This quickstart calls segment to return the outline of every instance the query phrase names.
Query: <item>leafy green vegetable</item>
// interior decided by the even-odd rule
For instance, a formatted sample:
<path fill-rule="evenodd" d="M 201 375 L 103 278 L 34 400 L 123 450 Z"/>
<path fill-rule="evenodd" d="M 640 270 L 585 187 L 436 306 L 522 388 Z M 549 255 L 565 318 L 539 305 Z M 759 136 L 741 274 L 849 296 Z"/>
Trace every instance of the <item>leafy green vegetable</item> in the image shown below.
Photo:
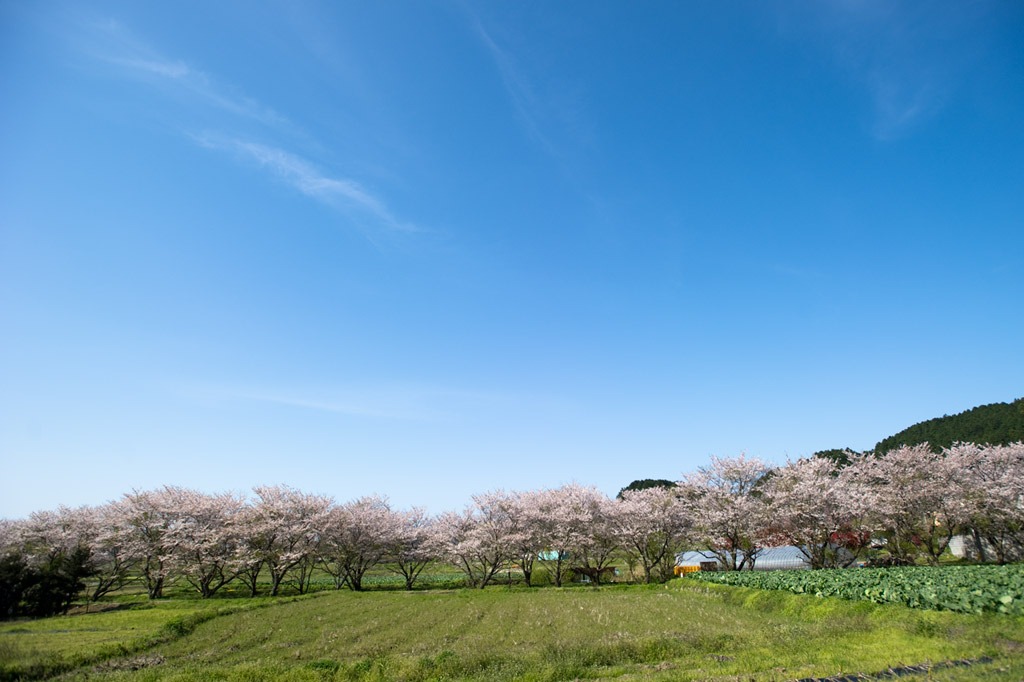
<path fill-rule="evenodd" d="M 916 608 L 973 613 L 993 612 L 1024 616 L 1024 565 L 968 566 L 843 569 L 810 571 L 734 572 L 700 572 L 691 574 L 686 578 L 730 585 L 811 594 L 821 597 L 831 596 L 854 600 L 865 600 L 877 603 L 895 603 Z"/>

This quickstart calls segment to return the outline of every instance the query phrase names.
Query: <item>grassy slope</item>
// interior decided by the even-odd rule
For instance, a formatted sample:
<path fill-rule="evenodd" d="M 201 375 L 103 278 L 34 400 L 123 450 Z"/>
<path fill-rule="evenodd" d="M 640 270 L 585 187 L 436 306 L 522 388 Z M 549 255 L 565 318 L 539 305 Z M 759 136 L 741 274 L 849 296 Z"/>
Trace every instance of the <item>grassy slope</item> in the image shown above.
<path fill-rule="evenodd" d="M 164 680 L 261 680 L 404 679 L 555 680 L 581 677 L 631 679 L 786 679 L 883 670 L 891 666 L 993 656 L 996 663 L 940 673 L 934 679 L 1020 679 L 1024 671 L 1024 618 L 961 615 L 676 581 L 669 586 L 586 589 L 504 590 L 398 593 L 335 593 L 218 618 L 198 625 L 192 633 L 149 651 L 161 664 L 137 672 L 106 672 L 101 679 Z"/>
<path fill-rule="evenodd" d="M 0 680 L 27 678 L 34 679 L 105 660 L 144 651 L 188 634 L 199 624 L 215 618 L 271 606 L 276 602 L 266 599 L 239 599 L 206 601 L 187 599 L 123 604 L 125 609 L 0 624 Z M 291 601 L 295 598 L 285 598 L 277 602 Z"/>

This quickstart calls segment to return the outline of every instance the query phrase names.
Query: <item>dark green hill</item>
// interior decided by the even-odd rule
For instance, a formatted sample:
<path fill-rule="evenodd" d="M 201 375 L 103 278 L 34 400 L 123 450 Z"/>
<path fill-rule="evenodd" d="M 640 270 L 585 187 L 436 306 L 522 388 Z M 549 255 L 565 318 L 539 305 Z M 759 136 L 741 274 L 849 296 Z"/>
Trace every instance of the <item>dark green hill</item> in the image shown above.
<path fill-rule="evenodd" d="M 875 454 L 882 454 L 903 445 L 914 445 L 927 442 L 936 450 L 950 446 L 956 442 L 968 442 L 982 444 L 1004 444 L 1024 440 L 1024 397 L 1009 403 L 997 403 L 976 407 L 954 415 L 949 415 L 921 422 L 881 441 L 874 448 Z"/>
<path fill-rule="evenodd" d="M 625 491 L 640 490 L 656 487 L 675 488 L 677 483 L 664 479 L 643 479 L 641 480 L 635 480 L 627 486 L 619 491 L 616 497 L 621 499 Z"/>

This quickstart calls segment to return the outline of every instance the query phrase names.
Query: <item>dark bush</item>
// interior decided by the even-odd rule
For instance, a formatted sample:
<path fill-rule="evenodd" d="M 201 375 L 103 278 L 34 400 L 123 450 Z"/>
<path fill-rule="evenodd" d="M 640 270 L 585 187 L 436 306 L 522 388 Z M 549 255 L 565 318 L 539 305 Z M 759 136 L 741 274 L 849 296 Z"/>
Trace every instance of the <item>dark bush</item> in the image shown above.
<path fill-rule="evenodd" d="M 85 587 L 84 579 L 96 573 L 90 564 L 90 553 L 87 548 L 79 547 L 69 553 L 61 553 L 39 566 L 32 566 L 23 554 L 11 553 L 0 559 L 0 618 L 5 619 L 20 617 L 46 617 L 66 612 L 76 597 Z"/>
<path fill-rule="evenodd" d="M 30 570 L 24 558 L 19 554 L 11 553 L 0 558 L 0 619 L 9 619 L 19 615 L 19 610 L 23 595 L 33 578 L 30 574 Z"/>

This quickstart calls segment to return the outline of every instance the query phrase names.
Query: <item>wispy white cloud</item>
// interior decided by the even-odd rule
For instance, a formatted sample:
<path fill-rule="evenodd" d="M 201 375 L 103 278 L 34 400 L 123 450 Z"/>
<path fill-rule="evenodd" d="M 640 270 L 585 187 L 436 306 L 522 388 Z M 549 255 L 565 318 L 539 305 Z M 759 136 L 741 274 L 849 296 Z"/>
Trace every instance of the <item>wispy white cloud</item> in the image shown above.
<path fill-rule="evenodd" d="M 274 175 L 303 194 L 330 206 L 344 210 L 352 210 L 372 220 L 374 224 L 397 232 L 418 232 L 418 227 L 397 219 L 385 203 L 354 180 L 327 175 L 306 159 L 282 149 L 250 141 L 207 134 L 193 137 L 200 145 L 212 149 L 219 149 L 234 152 L 268 170 Z"/>
<path fill-rule="evenodd" d="M 868 75 L 868 85 L 874 104 L 876 114 L 873 130 L 876 137 L 883 140 L 897 137 L 918 122 L 941 108 L 946 98 L 941 85 L 927 82 L 910 83 L 892 78 L 890 74 L 879 72 Z"/>
<path fill-rule="evenodd" d="M 349 393 L 318 398 L 305 397 L 297 394 L 266 392 L 237 392 L 232 395 L 233 399 L 251 402 L 276 404 L 287 407 L 331 413 L 355 417 L 404 421 L 437 421 L 446 415 L 442 412 L 419 404 L 406 395 L 382 395 L 378 392 L 372 392 L 356 395 Z"/>
<path fill-rule="evenodd" d="M 93 25 L 92 39 L 84 49 L 96 59 L 120 69 L 126 76 L 151 79 L 190 94 L 201 102 L 232 114 L 287 132 L 296 132 L 295 127 L 285 116 L 253 99 L 238 93 L 228 86 L 219 83 L 208 74 L 182 60 L 168 57 L 137 37 L 118 21 L 107 21 Z"/>
<path fill-rule="evenodd" d="M 430 423 L 459 421 L 474 412 L 496 408 L 503 409 L 516 405 L 553 405 L 553 401 L 542 398 L 514 394 L 412 384 L 385 384 L 370 386 L 327 389 L 261 388 L 212 386 L 193 386 L 181 389 L 186 394 L 207 404 L 242 403 L 274 405 L 359 418 Z"/>
<path fill-rule="evenodd" d="M 284 116 L 272 108 L 227 86 L 184 60 L 166 57 L 115 20 L 91 25 L 90 40 L 83 49 L 99 61 L 117 68 L 122 76 L 171 90 L 203 110 L 219 112 L 223 129 L 248 129 L 246 133 L 185 133 L 204 148 L 231 153 L 257 165 L 308 197 L 343 212 L 372 242 L 381 233 L 410 233 L 423 231 L 410 223 L 398 219 L 383 200 L 354 179 L 333 176 L 325 172 L 314 162 L 280 145 L 253 141 L 253 137 L 285 139 L 308 138 Z M 242 126 L 243 121 L 256 122 L 259 135 L 252 135 L 252 125 Z"/>
<path fill-rule="evenodd" d="M 899 138 L 942 109 L 962 83 L 979 51 L 977 42 L 986 33 L 976 28 L 986 13 L 982 3 L 946 4 L 940 11 L 932 6 L 871 0 L 828 0 L 796 9 L 780 7 L 784 26 L 793 27 L 821 42 L 848 76 L 860 85 L 870 99 L 873 119 L 870 131 L 880 140 Z"/>
<path fill-rule="evenodd" d="M 542 131 L 540 123 L 542 109 L 531 84 L 508 51 L 499 46 L 477 17 L 472 17 L 473 28 L 481 43 L 492 57 L 500 73 L 504 87 L 517 112 L 529 134 L 549 152 L 554 151 L 551 143 Z"/>
<path fill-rule="evenodd" d="M 465 8 L 468 24 L 482 47 L 494 62 L 504 90 L 526 133 L 550 155 L 564 163 L 593 143 L 594 126 L 589 116 L 580 82 L 561 71 L 545 46 L 534 43 L 532 47 L 524 36 L 504 26 L 504 36 L 487 28 L 484 21 L 469 8 Z"/>
<path fill-rule="evenodd" d="M 183 79 L 189 76 L 191 71 L 187 65 L 181 61 L 165 61 L 149 59 L 110 59 L 111 62 L 118 65 L 126 68 L 150 73 L 172 79 Z"/>
<path fill-rule="evenodd" d="M 489 30 L 480 16 L 467 6 L 463 6 L 468 25 L 482 48 L 494 63 L 504 91 L 525 134 L 550 158 L 582 199 L 593 207 L 595 215 L 602 214 L 600 194 L 588 188 L 589 157 L 597 148 L 596 128 L 590 115 L 581 83 L 557 69 L 558 63 L 542 45 L 528 49 L 525 37 L 502 25 L 504 36 L 496 30 Z"/>

